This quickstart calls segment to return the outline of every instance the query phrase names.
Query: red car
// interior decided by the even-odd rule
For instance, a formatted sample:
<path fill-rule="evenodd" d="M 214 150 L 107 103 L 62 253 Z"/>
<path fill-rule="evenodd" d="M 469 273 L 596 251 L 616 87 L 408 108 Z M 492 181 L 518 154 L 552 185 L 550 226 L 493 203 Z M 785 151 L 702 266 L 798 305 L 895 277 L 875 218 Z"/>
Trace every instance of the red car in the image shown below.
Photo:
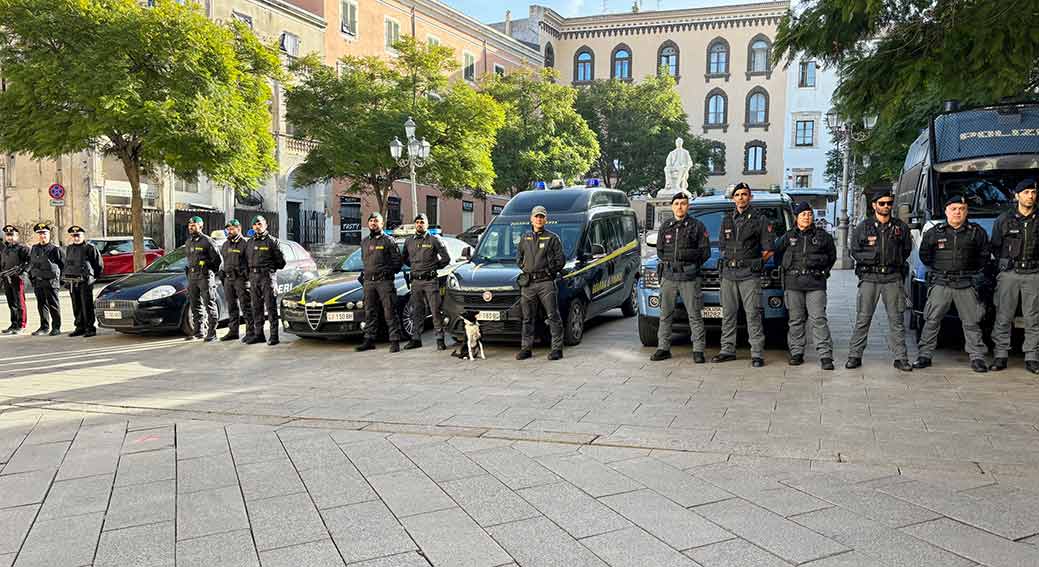
<path fill-rule="evenodd" d="M 106 237 L 102 238 L 93 238 L 88 241 L 97 248 L 103 257 L 104 267 L 103 272 L 99 280 L 108 279 L 114 279 L 134 272 L 133 265 L 133 248 L 132 237 Z M 146 265 L 150 264 L 156 259 L 164 255 L 164 250 L 157 245 L 153 239 L 144 237 L 144 252 Z"/>

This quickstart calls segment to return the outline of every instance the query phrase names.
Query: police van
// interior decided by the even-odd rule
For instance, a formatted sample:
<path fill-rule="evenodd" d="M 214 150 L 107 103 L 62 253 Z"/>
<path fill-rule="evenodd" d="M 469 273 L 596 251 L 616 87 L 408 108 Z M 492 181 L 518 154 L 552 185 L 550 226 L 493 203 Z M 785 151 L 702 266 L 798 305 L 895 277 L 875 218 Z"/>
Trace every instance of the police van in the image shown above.
<path fill-rule="evenodd" d="M 475 249 L 469 251 L 470 260 L 456 269 L 448 278 L 444 309 L 450 320 L 448 331 L 457 338 L 465 335 L 461 315 L 478 319 L 484 340 L 518 340 L 521 334 L 522 316 L 517 278 L 521 272 L 515 261 L 517 246 L 522 235 L 531 229 L 530 216 L 532 208 L 540 204 L 549 211 L 546 229 L 560 236 L 567 261 L 561 277 L 557 281 L 560 314 L 563 322 L 565 345 L 575 345 L 581 342 L 587 320 L 606 311 L 619 307 L 625 316 L 635 316 L 635 282 L 639 272 L 641 252 L 636 215 L 626 195 L 620 191 L 589 186 L 521 192 L 510 200 L 502 211 L 487 227 Z M 545 316 L 537 316 L 539 334 L 543 334 Z"/>
<path fill-rule="evenodd" d="M 1039 165 L 1039 104 L 1011 104 L 960 110 L 955 102 L 948 102 L 944 111 L 933 118 L 910 147 L 896 187 L 896 216 L 907 223 L 912 231 L 914 250 L 910 260 L 909 290 L 912 307 L 910 326 L 918 331 L 922 328 L 923 312 L 927 297 L 926 268 L 920 261 L 918 252 L 923 232 L 944 220 L 944 204 L 948 198 L 963 196 L 967 201 L 970 220 L 982 226 L 990 235 L 996 217 L 1015 206 L 1013 189 L 1023 178 L 1034 177 Z M 994 275 L 990 273 L 979 295 L 991 303 Z M 956 318 L 955 308 L 946 317 Z M 991 325 L 991 317 L 986 317 L 986 324 Z"/>

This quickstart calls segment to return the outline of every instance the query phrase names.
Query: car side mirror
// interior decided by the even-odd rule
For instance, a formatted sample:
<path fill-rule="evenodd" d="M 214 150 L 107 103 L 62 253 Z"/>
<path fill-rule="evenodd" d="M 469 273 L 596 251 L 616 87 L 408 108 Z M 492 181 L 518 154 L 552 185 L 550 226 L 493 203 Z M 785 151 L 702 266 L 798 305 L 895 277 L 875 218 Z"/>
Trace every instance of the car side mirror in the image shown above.
<path fill-rule="evenodd" d="M 910 218 L 911 213 L 911 206 L 907 203 L 898 204 L 896 217 L 904 219 Z"/>
<path fill-rule="evenodd" d="M 466 260 L 470 260 L 472 256 L 472 248 L 470 247 L 466 247 L 462 250 L 461 255 L 461 257 Z"/>
<path fill-rule="evenodd" d="M 654 231 L 647 234 L 646 239 L 646 245 L 650 247 L 656 247 L 658 238 L 658 232 Z"/>
<path fill-rule="evenodd" d="M 910 217 L 908 224 L 908 227 L 912 230 L 918 230 L 922 229 L 923 225 L 923 220 L 919 217 Z"/>
<path fill-rule="evenodd" d="M 600 257 L 606 254 L 606 250 L 604 245 L 599 244 L 591 244 L 591 253 L 592 257 Z"/>

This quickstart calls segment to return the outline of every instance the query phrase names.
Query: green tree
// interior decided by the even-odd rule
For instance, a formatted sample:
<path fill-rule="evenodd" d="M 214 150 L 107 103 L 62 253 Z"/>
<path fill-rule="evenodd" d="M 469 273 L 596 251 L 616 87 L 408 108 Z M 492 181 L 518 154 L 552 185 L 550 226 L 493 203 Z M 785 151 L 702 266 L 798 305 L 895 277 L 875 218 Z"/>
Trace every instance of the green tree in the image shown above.
<path fill-rule="evenodd" d="M 572 87 L 555 83 L 556 73 L 549 68 L 538 72 L 521 70 L 506 76 L 491 75 L 483 82 L 482 91 L 494 97 L 504 108 L 506 119 L 504 127 L 499 131 L 492 155 L 496 175 L 495 190 L 513 195 L 517 192 L 531 188 L 533 181 L 558 179 L 572 179 L 581 176 L 588 171 L 599 154 L 598 140 L 583 118 L 573 107 L 578 92 Z"/>
<path fill-rule="evenodd" d="M 946 100 L 954 99 L 970 105 L 997 103 L 1006 97 L 1035 98 L 1039 83 L 1039 10 L 1034 0 L 977 1 L 973 0 L 810 0 L 801 3 L 781 21 L 772 54 L 777 63 L 809 57 L 839 70 L 840 82 L 834 96 L 835 107 L 845 115 L 854 118 L 876 113 L 880 119 L 874 135 L 860 148 L 874 155 L 873 163 L 862 179 L 868 183 L 881 178 L 896 178 L 909 145 Z"/>
<path fill-rule="evenodd" d="M 495 175 L 490 153 L 498 130 L 504 122 L 504 112 L 495 100 L 460 81 L 451 82 L 447 76 L 458 68 L 450 48 L 424 44 L 409 36 L 394 45 L 398 55 L 391 62 L 375 57 L 343 57 L 339 72 L 322 64 L 319 58 L 313 56 L 300 59 L 292 68 L 303 78 L 287 92 L 287 118 L 295 125 L 297 134 L 317 143 L 298 170 L 297 183 L 301 185 L 337 179 L 347 180 L 349 193 L 373 195 L 384 214 L 392 182 L 409 174 L 390 156 L 389 145 L 392 140 L 403 135 L 403 123 L 410 115 L 418 125 L 416 136 L 425 138 L 432 146 L 430 160 L 419 172 L 428 182 L 438 185 L 444 197 L 459 197 L 465 188 L 492 192 Z"/>
<path fill-rule="evenodd" d="M 280 64 L 275 50 L 262 44 L 241 24 L 219 25 L 207 19 L 197 4 L 180 5 L 175 0 L 158 0 L 151 9 L 134 0 L 0 0 L 0 64 L 8 87 L 0 96 L 0 146 L 8 151 L 28 153 L 37 158 L 51 158 L 92 148 L 119 159 L 130 182 L 135 269 L 144 266 L 141 177 L 166 166 L 183 178 L 194 179 L 200 171 L 217 182 L 243 190 L 257 186 L 275 168 L 268 102 L 270 98 L 269 78 L 280 76 Z"/>
<path fill-rule="evenodd" d="M 673 150 L 675 137 L 682 137 L 694 163 L 689 175 L 689 190 L 695 194 L 701 191 L 706 180 L 706 165 L 709 147 L 706 141 L 690 133 L 687 116 L 672 77 L 665 72 L 659 76 L 645 79 L 637 83 L 617 80 L 595 81 L 590 85 L 579 89 L 575 108 L 599 137 L 599 153 L 592 170 L 607 183 L 630 194 L 662 188 L 665 182 L 663 170 L 668 153 Z"/>

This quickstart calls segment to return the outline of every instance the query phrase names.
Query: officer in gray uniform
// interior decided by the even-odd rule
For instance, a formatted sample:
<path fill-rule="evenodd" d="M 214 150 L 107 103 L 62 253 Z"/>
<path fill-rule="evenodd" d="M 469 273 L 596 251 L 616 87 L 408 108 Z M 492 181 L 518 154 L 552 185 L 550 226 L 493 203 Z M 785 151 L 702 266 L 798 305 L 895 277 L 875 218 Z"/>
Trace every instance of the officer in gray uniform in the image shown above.
<path fill-rule="evenodd" d="M 532 230 L 527 232 L 521 237 L 517 247 L 516 263 L 522 272 L 517 279 L 521 292 L 522 323 L 521 334 L 521 349 L 516 355 L 517 360 L 531 359 L 535 333 L 535 320 L 540 308 L 544 309 L 551 335 L 551 348 L 548 360 L 558 360 L 562 358 L 563 336 L 562 323 L 558 307 L 558 292 L 555 281 L 565 265 L 565 255 L 560 237 L 544 228 L 547 222 L 547 210 L 543 205 L 534 206 L 531 213 Z"/>
<path fill-rule="evenodd" d="M 245 245 L 245 253 L 248 264 L 250 296 L 251 296 L 253 335 L 244 344 L 257 344 L 265 342 L 264 324 L 265 316 L 269 324 L 269 335 L 265 341 L 270 347 L 279 344 L 279 321 L 277 301 L 277 286 L 276 273 L 287 265 L 277 238 L 269 233 L 267 220 L 261 215 L 256 215 L 251 223 L 255 234 Z"/>
<path fill-rule="evenodd" d="M 75 330 L 68 336 L 73 337 L 79 336 L 90 337 L 96 336 L 96 319 L 93 288 L 96 278 L 103 272 L 103 260 L 98 248 L 87 242 L 84 229 L 77 224 L 68 229 L 72 241 L 66 249 L 66 263 L 62 280 L 69 284 L 75 323 Z"/>
<path fill-rule="evenodd" d="M 721 300 L 723 315 L 720 353 L 712 358 L 712 362 L 717 363 L 735 360 L 738 313 L 741 306 L 745 312 L 753 367 L 764 367 L 765 338 L 762 320 L 762 308 L 761 277 L 764 264 L 772 254 L 774 236 L 772 227 L 765 216 L 757 213 L 750 206 L 753 195 L 749 186 L 741 182 L 734 187 L 732 197 L 736 209 L 727 213 L 722 220 L 720 239 L 721 257 L 719 264 L 721 271 Z"/>
<path fill-rule="evenodd" d="M 232 219 L 224 225 L 228 235 L 220 250 L 222 261 L 220 276 L 222 282 L 229 314 L 228 332 L 219 340 L 226 341 L 240 339 L 240 327 L 244 321 L 246 327 L 246 334 L 242 341 L 248 343 L 254 334 L 252 319 L 252 308 L 249 287 L 249 269 L 246 248 L 248 240 L 241 233 L 241 223 L 236 219 Z"/>
<path fill-rule="evenodd" d="M 702 264 L 712 255 L 708 230 L 701 221 L 688 215 L 689 195 L 680 191 L 671 198 L 671 208 L 675 217 L 664 222 L 658 232 L 657 248 L 659 261 L 658 272 L 660 283 L 660 320 L 658 332 L 658 347 L 651 357 L 652 362 L 671 358 L 671 342 L 673 321 L 677 297 L 681 296 L 688 315 L 695 363 L 704 363 L 705 331 L 702 315 Z"/>
<path fill-rule="evenodd" d="M 188 279 L 188 297 L 193 319 L 193 335 L 188 335 L 185 340 L 197 338 L 210 342 L 215 341 L 218 316 L 215 289 L 216 282 L 215 277 L 221 266 L 221 257 L 210 237 L 203 233 L 203 218 L 194 215 L 188 222 L 189 237 L 186 246 L 186 255 L 187 261 L 185 269 Z M 205 330 L 203 335 L 203 319 L 205 315 Z"/>
<path fill-rule="evenodd" d="M 999 371 L 1007 368 L 1011 339 L 1011 329 L 1018 306 L 1022 307 L 1024 323 L 1024 342 L 1022 347 L 1024 352 L 1026 369 L 1033 374 L 1039 374 L 1039 218 L 1036 214 L 1037 184 L 1035 177 L 1021 181 L 1015 188 L 1017 206 L 1015 210 L 1004 212 L 995 222 L 992 233 L 990 250 L 997 259 L 999 271 L 995 296 L 996 316 L 992 334 L 994 346 L 994 360 L 989 370 Z"/>
<path fill-rule="evenodd" d="M 985 355 L 987 351 L 980 324 L 986 310 L 978 295 L 978 284 L 984 277 L 983 271 L 990 257 L 988 235 L 980 225 L 967 220 L 968 206 L 966 198 L 958 196 L 949 198 L 945 204 L 946 222 L 935 226 L 925 232 L 920 243 L 919 254 L 921 262 L 929 268 L 927 278 L 929 289 L 923 314 L 924 322 L 918 347 L 918 360 L 913 366 L 917 369 L 930 367 L 942 321 L 950 307 L 954 304 L 962 324 L 966 350 L 970 356 L 972 370 L 979 373 L 988 371 Z"/>
<path fill-rule="evenodd" d="M 51 242 L 51 232 L 48 224 L 40 222 L 32 227 L 40 241 L 30 249 L 30 263 L 29 276 L 33 287 L 41 322 L 41 327 L 31 334 L 37 336 L 44 335 L 55 336 L 60 335 L 61 318 L 58 294 L 61 283 L 61 276 L 65 266 L 65 255 L 62 249 Z"/>
<path fill-rule="evenodd" d="M 827 280 L 836 261 L 836 250 L 832 237 L 824 230 L 815 225 L 813 211 L 809 202 L 800 202 L 795 206 L 796 226 L 778 239 L 775 245 L 777 253 L 782 255 L 781 265 L 783 275 L 784 297 L 789 313 L 788 346 L 790 354 L 789 364 L 795 366 L 803 364 L 806 344 L 805 323 L 809 321 L 822 370 L 834 370 L 832 339 L 826 315 L 827 293 Z"/>
<path fill-rule="evenodd" d="M 856 226 L 849 243 L 850 252 L 856 263 L 856 273 L 859 278 L 856 323 L 850 342 L 848 359 L 844 367 L 851 369 L 860 367 L 867 342 L 867 337 L 878 300 L 883 299 L 889 325 L 888 344 L 894 356 L 893 366 L 901 371 L 912 372 L 912 366 L 909 362 L 905 338 L 904 318 L 907 302 L 904 279 L 908 272 L 907 260 L 911 254 L 913 245 L 910 230 L 904 222 L 892 216 L 894 198 L 890 192 L 882 192 L 874 195 L 872 202 L 875 217 L 865 219 Z"/>
<path fill-rule="evenodd" d="M 432 315 L 437 345 L 437 350 L 446 350 L 443 314 L 441 307 L 442 300 L 438 272 L 450 264 L 450 256 L 442 240 L 427 230 L 428 218 L 425 214 L 419 214 L 414 221 L 416 233 L 405 240 L 402 256 L 402 264 L 410 266 L 412 318 L 414 334 L 404 348 L 411 349 L 422 347 L 421 334 L 424 327 L 427 301 Z"/>
<path fill-rule="evenodd" d="M 387 325 L 390 344 L 389 351 L 395 353 L 400 351 L 400 324 L 397 308 L 398 297 L 395 279 L 402 266 L 401 253 L 395 240 L 383 231 L 383 216 L 378 212 L 372 212 L 368 218 L 369 236 L 361 241 L 361 246 L 363 265 L 362 279 L 365 310 L 365 335 L 363 343 L 354 349 L 360 352 L 374 349 L 381 315 Z"/>

